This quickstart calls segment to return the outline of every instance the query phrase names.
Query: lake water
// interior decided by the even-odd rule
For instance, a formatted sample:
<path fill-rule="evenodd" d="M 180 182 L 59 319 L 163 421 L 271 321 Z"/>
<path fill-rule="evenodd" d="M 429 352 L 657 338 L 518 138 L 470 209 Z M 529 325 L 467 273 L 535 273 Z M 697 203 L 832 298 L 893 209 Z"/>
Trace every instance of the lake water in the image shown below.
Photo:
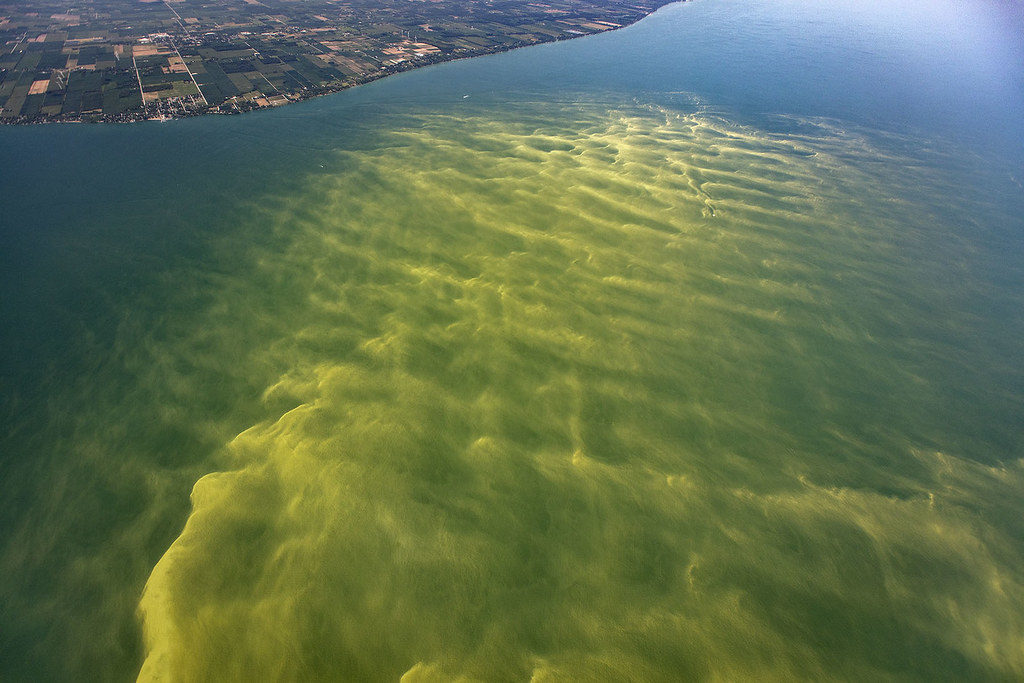
<path fill-rule="evenodd" d="M 634 26 L 608 34 L 417 70 L 333 96 L 251 115 L 117 126 L 53 125 L 0 130 L 0 679 L 20 680 L 223 680 L 304 679 L 406 680 L 1007 679 L 1024 677 L 1024 29 L 1019 3 L 984 0 L 919 1 L 702 0 L 668 6 Z"/>

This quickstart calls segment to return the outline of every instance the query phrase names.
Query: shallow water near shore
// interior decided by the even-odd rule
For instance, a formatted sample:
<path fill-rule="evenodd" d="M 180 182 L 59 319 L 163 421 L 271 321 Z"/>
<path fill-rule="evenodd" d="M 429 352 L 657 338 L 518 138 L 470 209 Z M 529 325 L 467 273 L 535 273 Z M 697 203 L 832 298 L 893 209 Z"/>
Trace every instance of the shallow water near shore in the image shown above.
<path fill-rule="evenodd" d="M 0 434 L 0 678 L 89 679 L 625 680 L 793 678 L 1003 679 L 1024 676 L 1024 409 L 1021 136 L 1022 73 L 1015 10 L 999 3 L 859 5 L 704 1 L 669 6 L 635 26 L 597 37 L 423 69 L 326 98 L 252 115 L 127 126 L 54 126 L 0 129 L 2 184 Z"/>

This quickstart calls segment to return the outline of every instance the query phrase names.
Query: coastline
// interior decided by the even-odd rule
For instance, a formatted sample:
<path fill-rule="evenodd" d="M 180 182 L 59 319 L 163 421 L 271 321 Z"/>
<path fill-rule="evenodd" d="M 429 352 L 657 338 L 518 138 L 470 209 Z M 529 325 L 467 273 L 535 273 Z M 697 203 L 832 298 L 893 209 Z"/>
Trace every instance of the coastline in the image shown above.
<path fill-rule="evenodd" d="M 422 68 L 465 59 L 470 59 L 548 44 L 590 37 L 623 29 L 636 24 L 665 6 L 687 0 L 655 0 L 654 6 L 621 24 L 589 33 L 546 37 L 532 42 L 523 41 L 518 44 L 503 44 L 459 54 L 434 54 L 401 61 L 345 82 L 332 83 L 314 88 L 304 88 L 295 92 L 283 93 L 273 98 L 263 98 L 266 103 L 259 103 L 249 99 L 233 98 L 219 105 L 176 110 L 153 112 L 144 104 L 142 109 L 118 114 L 88 114 L 75 116 L 17 117 L 0 117 L 0 125 L 23 126 L 54 124 L 126 124 L 150 121 L 163 122 L 212 115 L 231 116 L 296 104 L 304 101 L 338 93 L 392 76 Z"/>

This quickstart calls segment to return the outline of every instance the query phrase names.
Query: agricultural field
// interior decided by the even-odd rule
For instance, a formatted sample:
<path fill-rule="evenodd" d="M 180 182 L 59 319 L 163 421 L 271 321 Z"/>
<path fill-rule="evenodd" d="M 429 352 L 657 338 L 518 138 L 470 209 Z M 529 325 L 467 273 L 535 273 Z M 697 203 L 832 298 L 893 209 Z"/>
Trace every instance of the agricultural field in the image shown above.
<path fill-rule="evenodd" d="M 86 0 L 72 5 L 65 0 L 0 0 L 0 123 L 27 123 L 49 121 L 128 121 L 179 117 L 210 113 L 235 113 L 277 105 L 335 91 L 418 66 L 606 31 L 637 21 L 667 0 L 542 0 L 526 3 L 503 0 L 163 0 Z"/>

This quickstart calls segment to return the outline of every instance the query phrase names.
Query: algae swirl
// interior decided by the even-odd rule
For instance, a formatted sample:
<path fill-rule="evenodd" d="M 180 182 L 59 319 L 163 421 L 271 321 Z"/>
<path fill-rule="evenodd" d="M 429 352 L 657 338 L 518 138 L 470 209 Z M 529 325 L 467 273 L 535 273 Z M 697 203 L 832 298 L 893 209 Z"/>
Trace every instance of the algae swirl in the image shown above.
<path fill-rule="evenodd" d="M 227 418 L 202 429 L 227 436 L 198 462 L 188 521 L 147 578 L 139 609 L 144 629 L 142 680 L 358 679 L 363 680 L 639 680 L 927 676 L 1010 677 L 1024 673 L 1024 559 L 1017 499 L 1024 477 L 1018 448 L 1021 370 L 977 304 L 1020 305 L 989 288 L 991 259 L 979 230 L 1014 216 L 957 195 L 956 159 L 911 139 L 874 137 L 821 120 L 780 119 L 773 130 L 742 126 L 699 108 L 580 100 L 555 109 L 527 105 L 502 117 L 489 110 L 458 117 L 415 109 L 376 131 L 371 145 L 336 151 L 333 163 L 303 179 L 301 191 L 239 201 L 245 235 L 208 244 L 222 274 L 198 284 L 203 304 L 180 312 L 172 334 L 144 335 L 138 380 L 163 387 L 159 411 L 174 425 L 217 386 L 251 387 L 251 394 L 223 392 L 234 416 L 257 416 L 232 436 Z M 157 493 L 146 510 L 166 508 Z M 980 409 L 986 429 L 971 429 Z"/>

